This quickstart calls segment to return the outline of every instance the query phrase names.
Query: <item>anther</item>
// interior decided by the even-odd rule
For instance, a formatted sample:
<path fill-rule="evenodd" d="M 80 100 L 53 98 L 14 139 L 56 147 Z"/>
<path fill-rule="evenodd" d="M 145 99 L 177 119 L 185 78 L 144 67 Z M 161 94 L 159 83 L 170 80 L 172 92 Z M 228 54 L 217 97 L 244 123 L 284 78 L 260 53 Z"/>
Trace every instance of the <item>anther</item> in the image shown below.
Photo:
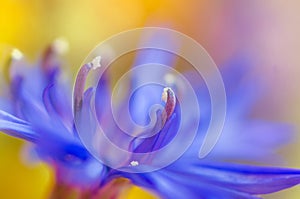
<path fill-rule="evenodd" d="M 101 67 L 101 56 L 98 56 L 94 58 L 91 63 L 91 68 L 94 70 L 100 67 Z"/>
<path fill-rule="evenodd" d="M 65 54 L 68 50 L 68 43 L 65 39 L 59 38 L 55 40 L 45 49 L 45 50 L 42 55 L 42 57 L 41 64 L 43 69 L 46 73 L 50 71 L 51 71 L 51 69 L 57 65 L 58 60 L 57 58 L 61 55 Z"/>
<path fill-rule="evenodd" d="M 171 88 L 169 87 L 165 87 L 167 88 L 164 88 L 162 95 L 162 102 L 163 100 L 166 104 L 165 105 L 164 111 L 165 110 L 166 115 L 166 119 L 167 119 L 171 116 L 174 111 L 176 104 L 176 99 L 175 94 Z"/>

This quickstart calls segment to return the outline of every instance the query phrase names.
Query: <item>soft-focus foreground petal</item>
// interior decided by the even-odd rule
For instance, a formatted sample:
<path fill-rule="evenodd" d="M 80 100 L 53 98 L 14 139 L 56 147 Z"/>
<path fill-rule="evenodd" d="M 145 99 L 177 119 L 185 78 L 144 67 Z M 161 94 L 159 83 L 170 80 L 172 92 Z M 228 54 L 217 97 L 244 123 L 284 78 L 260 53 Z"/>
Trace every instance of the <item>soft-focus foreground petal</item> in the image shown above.
<path fill-rule="evenodd" d="M 265 118 L 253 117 L 253 112 L 258 101 L 263 98 L 267 88 L 263 79 L 256 75 L 252 74 L 251 60 L 241 55 L 236 57 L 224 66 L 220 67 L 226 90 L 227 100 L 227 106 L 226 119 L 223 130 L 217 143 L 210 154 L 206 158 L 213 160 L 222 160 L 240 162 L 251 162 L 268 164 L 273 163 L 279 164 L 282 160 L 277 151 L 284 145 L 290 142 L 294 136 L 295 130 L 291 124 L 274 121 L 269 121 Z M 210 97 L 208 92 L 204 85 L 205 84 L 199 75 L 192 72 L 188 72 L 184 75 L 191 81 L 199 100 L 199 105 L 201 112 L 201 118 L 199 126 L 199 131 L 195 142 L 189 151 L 192 152 L 192 156 L 197 156 L 197 152 L 203 141 L 203 137 L 206 133 L 211 114 L 210 105 Z"/>
<path fill-rule="evenodd" d="M 6 112 L 0 110 L 0 131 L 2 131 L 9 135 L 16 137 L 21 138 L 28 141 L 32 141 L 36 140 L 38 136 L 27 122 L 16 117 Z"/>
<path fill-rule="evenodd" d="M 300 171 L 293 169 L 275 168 L 252 166 L 233 164 L 222 164 L 215 163 L 211 164 L 187 165 L 184 170 L 179 166 L 175 164 L 159 171 L 141 174 L 120 174 L 128 176 L 135 184 L 149 189 L 161 196 L 165 198 L 172 198 L 175 196 L 178 198 L 228 198 L 259 198 L 258 195 L 271 193 L 297 185 L 300 181 Z"/>

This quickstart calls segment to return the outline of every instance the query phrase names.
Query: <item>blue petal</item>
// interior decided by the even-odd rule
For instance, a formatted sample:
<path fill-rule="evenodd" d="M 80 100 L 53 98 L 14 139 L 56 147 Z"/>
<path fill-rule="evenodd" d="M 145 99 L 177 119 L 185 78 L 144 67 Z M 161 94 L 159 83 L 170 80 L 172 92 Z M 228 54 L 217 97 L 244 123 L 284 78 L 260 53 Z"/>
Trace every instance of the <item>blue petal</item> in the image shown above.
<path fill-rule="evenodd" d="M 141 43 L 151 43 L 152 45 L 157 47 L 155 48 L 144 50 L 140 50 L 137 56 L 137 58 L 134 65 L 138 65 L 150 63 L 156 63 L 163 64 L 169 66 L 173 66 L 169 64 L 173 64 L 176 56 L 166 51 L 160 50 L 162 48 L 176 50 L 174 49 L 178 49 L 178 42 L 167 34 L 163 34 L 162 32 L 158 31 L 154 34 L 150 35 L 145 35 L 142 39 Z M 145 76 L 148 74 L 144 73 L 146 74 L 141 74 Z M 152 74 L 156 75 L 155 74 L 154 71 Z"/>
<path fill-rule="evenodd" d="M 152 85 L 143 86 L 138 89 L 130 96 L 129 105 L 129 110 L 132 117 L 132 120 L 139 125 L 145 126 L 149 124 L 150 122 L 149 112 L 150 112 L 152 106 L 156 104 L 160 104 L 162 105 L 161 95 L 164 87 L 159 85 L 154 84 Z"/>
<path fill-rule="evenodd" d="M 136 184 L 151 190 L 164 198 L 190 198 L 194 199 L 199 198 L 223 198 L 227 199 L 236 198 L 258 198 L 256 195 L 276 192 L 296 185 L 300 183 L 300 170 L 252 166 L 239 165 L 235 164 L 220 164 L 216 163 L 208 164 L 202 164 L 198 163 L 194 165 L 186 159 L 186 162 L 177 163 L 158 171 L 140 174 L 119 173 L 118 175 L 124 176 L 129 178 Z"/>
<path fill-rule="evenodd" d="M 225 124 L 220 138 L 212 151 L 207 158 L 221 160 L 238 161 L 265 162 L 272 163 L 280 161 L 280 157 L 276 153 L 277 149 L 290 141 L 293 134 L 293 129 L 290 125 L 266 121 L 253 118 L 249 115 L 258 99 L 263 95 L 262 91 L 265 90 L 264 84 L 251 74 L 251 67 L 248 60 L 243 57 L 236 60 L 236 58 L 227 65 L 220 68 L 221 72 L 223 76 L 227 94 L 227 104 L 228 102 Z M 209 94 L 203 85 L 202 78 L 191 72 L 185 74 L 192 84 L 195 89 L 199 102 L 201 113 L 201 120 L 199 126 L 198 138 L 189 151 L 196 156 L 202 143 L 205 134 L 210 120 L 210 105 Z"/>
<path fill-rule="evenodd" d="M 180 122 L 178 120 L 178 115 L 180 114 L 173 114 L 159 132 L 153 136 L 148 138 L 137 138 L 136 141 L 140 143 L 138 145 L 133 152 L 138 153 L 145 153 L 155 151 L 160 149 L 167 145 L 176 135 L 176 133 L 178 130 Z"/>
<path fill-rule="evenodd" d="M 219 186 L 212 184 L 208 184 L 200 178 L 194 180 L 189 176 L 179 174 L 177 175 L 170 171 L 164 170 L 159 171 L 141 174 L 120 174 L 129 178 L 135 184 L 151 191 L 152 191 L 162 198 L 174 198 L 205 199 L 220 199 L 218 198 L 227 199 L 258 199 L 259 197 L 250 194 L 237 191 L 231 189 L 227 189 L 226 187 Z"/>
<path fill-rule="evenodd" d="M 122 154 L 118 153 L 119 151 L 115 148 L 121 148 L 127 151 L 132 137 L 123 132 L 117 125 L 114 121 L 111 111 L 107 112 L 105 116 L 108 122 L 109 123 L 105 123 L 100 122 L 99 125 L 104 130 L 103 134 L 98 131 L 97 125 L 98 121 L 96 117 L 92 112 L 91 101 L 92 97 L 94 94 L 94 90 L 90 87 L 84 94 L 82 106 L 78 112 L 76 116 L 76 129 L 77 129 L 81 139 L 91 153 L 95 154 L 99 157 L 106 159 L 111 162 L 124 163 L 124 159 L 128 159 L 128 157 L 124 157 Z M 98 118 L 102 118 L 101 114 L 98 114 Z M 102 107 L 99 107 L 100 112 Z M 107 139 L 110 139 L 108 144 Z"/>
<path fill-rule="evenodd" d="M 156 46 L 157 44 L 157 48 L 140 50 L 133 66 L 138 68 L 137 73 L 133 72 L 131 86 L 132 88 L 136 88 L 141 85 L 141 82 L 147 82 L 148 84 L 146 87 L 136 94 L 135 99 L 131 101 L 131 111 L 132 117 L 137 123 L 141 125 L 145 125 L 149 123 L 149 119 L 148 115 L 149 109 L 152 105 L 157 104 L 161 102 L 161 97 L 162 91 L 165 86 L 161 85 L 159 87 L 156 83 L 161 82 L 168 71 L 165 67 L 174 67 L 176 59 L 176 55 L 166 51 L 159 49 L 161 48 L 174 49 L 178 48 L 178 44 L 175 42 L 174 38 L 170 38 L 170 36 L 166 35 L 159 31 L 152 35 L 145 35 L 141 42 L 151 43 Z M 161 65 L 166 66 L 161 68 Z M 160 67 L 156 66 L 160 65 Z M 154 84 L 150 84 L 151 82 Z"/>
<path fill-rule="evenodd" d="M 189 169 L 189 172 L 194 173 L 194 175 L 201 175 L 210 183 L 217 184 L 228 188 L 247 193 L 254 194 L 266 194 L 276 192 L 296 185 L 300 183 L 300 170 L 293 169 L 279 168 L 270 167 L 252 166 L 233 164 L 219 164 L 215 163 L 210 165 L 201 165 L 201 170 L 197 165 Z"/>
<path fill-rule="evenodd" d="M 110 123 L 111 125 L 112 120 L 109 119 L 111 118 L 106 116 L 108 115 L 106 114 L 111 113 L 111 94 L 109 80 L 108 76 L 108 72 L 106 71 L 101 77 L 101 78 L 98 83 L 96 90 L 95 97 L 95 101 L 97 102 L 95 105 L 97 116 L 98 121 L 102 124 L 100 125 L 105 125 L 104 128 L 109 128 Z"/>
<path fill-rule="evenodd" d="M 24 139 L 28 141 L 36 141 L 38 137 L 38 136 L 27 122 L 20 119 L 6 112 L 0 110 L 0 131 L 2 131 L 7 134 L 12 136 Z"/>
<path fill-rule="evenodd" d="M 229 118 L 226 123 L 220 138 L 214 149 L 212 151 L 207 158 L 215 159 L 238 160 L 261 162 L 265 162 L 272 163 L 278 162 L 280 159 L 276 153 L 276 149 L 287 143 L 291 140 L 292 136 L 293 128 L 286 124 L 274 123 L 263 121 L 254 121 L 242 120 L 238 118 L 230 118 L 230 115 L 228 115 Z"/>
<path fill-rule="evenodd" d="M 72 96 L 67 94 L 69 94 L 66 89 L 65 90 L 63 86 L 58 87 L 60 86 L 56 84 L 50 84 L 44 89 L 43 96 L 43 102 L 48 113 L 51 117 L 53 119 L 62 124 L 71 131 L 71 130 L 73 126 L 73 117 L 71 107 L 71 101 L 68 96 Z"/>
<path fill-rule="evenodd" d="M 258 77 L 253 74 L 254 67 L 252 67 L 251 62 L 248 57 L 242 56 L 236 56 L 240 58 L 236 58 L 236 57 L 224 66 L 220 68 L 223 78 L 227 95 L 228 109 L 229 112 L 235 112 L 235 113 L 243 116 L 252 111 L 253 107 L 258 100 L 263 97 L 266 87 L 265 83 Z"/>
<path fill-rule="evenodd" d="M 83 187 L 91 188 L 91 186 L 97 186 L 100 182 L 102 180 L 103 176 L 106 171 L 104 166 L 92 156 L 90 154 L 85 147 L 77 138 L 72 136 L 72 134 L 69 134 L 62 129 L 52 128 L 45 128 L 45 126 L 34 127 L 38 130 L 37 131 L 42 131 L 43 139 L 38 140 L 36 149 L 40 157 L 54 166 L 56 169 L 57 180 L 72 185 Z"/>

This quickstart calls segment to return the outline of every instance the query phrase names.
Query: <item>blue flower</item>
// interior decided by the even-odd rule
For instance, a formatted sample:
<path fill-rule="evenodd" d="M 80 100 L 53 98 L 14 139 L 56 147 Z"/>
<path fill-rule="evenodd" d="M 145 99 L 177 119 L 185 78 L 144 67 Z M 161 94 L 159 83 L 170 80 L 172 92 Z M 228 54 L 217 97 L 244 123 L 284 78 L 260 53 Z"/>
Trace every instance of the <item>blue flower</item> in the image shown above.
<path fill-rule="evenodd" d="M 228 108 L 227 119 L 221 138 L 211 153 L 203 159 L 198 158 L 199 145 L 203 140 L 210 116 L 210 109 L 209 95 L 201 82 L 201 78 L 192 72 L 188 72 L 184 75 L 190 78 L 202 109 L 201 124 L 195 140 L 189 149 L 177 160 L 165 167 L 149 172 L 137 172 L 152 165 L 145 165 L 131 157 L 122 157 L 109 147 L 101 144 L 99 153 L 109 161 L 119 164 L 120 168 L 127 167 L 134 172 L 129 172 L 108 166 L 102 161 L 92 155 L 91 146 L 84 145 L 79 137 L 79 131 L 84 131 L 88 134 L 96 128 L 89 111 L 93 94 L 96 92 L 97 109 L 97 119 L 103 123 L 102 127 L 108 132 L 107 137 L 117 141 L 119 145 L 129 150 L 133 155 L 138 152 L 145 153 L 154 151 L 166 145 L 174 138 L 180 118 L 180 109 L 176 99 L 176 89 L 167 88 L 163 89 L 153 86 L 147 88 L 136 96 L 131 103 L 133 117 L 142 124 L 147 124 L 149 119 L 145 114 L 145 110 L 163 94 L 163 103 L 164 109 L 156 111 L 156 122 L 146 133 L 159 129 L 157 134 L 147 138 L 135 138 L 122 134 L 117 126 L 112 121 L 113 116 L 110 109 L 111 92 L 108 72 L 100 82 L 98 88 L 85 90 L 84 87 L 88 73 L 100 64 L 98 58 L 94 62 L 85 64 L 78 73 L 75 85 L 73 109 L 75 113 L 75 119 L 72 110 L 72 96 L 70 83 L 63 78 L 55 46 L 50 46 L 36 65 L 28 67 L 23 61 L 13 60 L 7 76 L 6 89 L 2 89 L 2 93 L 0 117 L 0 130 L 6 134 L 26 140 L 35 144 L 35 150 L 41 159 L 51 165 L 55 170 L 58 182 L 90 191 L 90 197 L 94 193 L 101 193 L 114 179 L 127 178 L 132 183 L 154 192 L 162 198 L 188 198 L 193 199 L 230 198 L 260 198 L 259 195 L 271 193 L 297 185 L 300 181 L 300 170 L 257 166 L 238 163 L 243 162 L 261 163 L 265 161 L 274 160 L 274 151 L 283 143 L 287 141 L 291 131 L 290 127 L 284 124 L 274 123 L 251 118 L 249 114 L 256 100 L 260 81 L 244 78 L 248 72 L 245 61 L 237 61 L 221 68 L 228 96 Z M 142 62 L 155 57 L 153 61 L 162 64 L 171 60 L 167 53 L 148 50 L 143 56 Z M 133 83 L 145 75 L 157 75 L 161 71 L 147 71 L 147 74 L 139 74 L 133 78 Z M 125 105 L 121 103 L 118 109 L 122 115 Z M 188 118 L 186 126 L 194 119 Z M 75 120 L 79 122 L 75 126 Z M 99 194 L 94 196 L 101 198 Z"/>

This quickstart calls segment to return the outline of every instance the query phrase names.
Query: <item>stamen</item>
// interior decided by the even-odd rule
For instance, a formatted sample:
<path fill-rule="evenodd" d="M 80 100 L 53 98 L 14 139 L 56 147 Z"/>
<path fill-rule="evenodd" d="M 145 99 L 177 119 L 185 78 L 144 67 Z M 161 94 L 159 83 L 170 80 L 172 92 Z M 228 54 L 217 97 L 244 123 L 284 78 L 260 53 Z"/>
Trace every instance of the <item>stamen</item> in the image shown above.
<path fill-rule="evenodd" d="M 57 56 L 65 54 L 68 50 L 68 43 L 65 39 L 59 38 L 55 40 L 47 47 L 42 56 L 42 64 L 41 62 L 42 67 L 45 72 L 49 72 L 49 70 L 54 67 L 57 61 Z"/>
<path fill-rule="evenodd" d="M 174 111 L 176 104 L 176 99 L 175 94 L 171 88 L 169 87 L 165 87 L 167 88 L 164 88 L 162 95 L 162 102 L 163 100 L 166 104 L 164 109 L 166 114 L 166 119 L 167 119 L 171 116 Z"/>
<path fill-rule="evenodd" d="M 148 134 L 152 135 L 146 139 L 140 139 L 139 140 L 140 136 L 138 136 L 134 139 L 132 141 L 130 145 L 130 149 L 135 148 L 132 150 L 136 150 L 139 151 L 139 147 L 143 145 L 147 145 L 142 147 L 142 151 L 147 151 L 147 148 L 152 151 L 153 151 L 155 146 L 157 146 L 156 144 L 160 145 L 159 143 L 163 140 L 163 136 L 160 134 L 155 135 L 155 134 L 160 132 L 164 127 L 165 126 L 172 115 L 175 109 L 176 103 L 176 99 L 174 91 L 169 87 L 165 87 L 163 90 L 161 99 L 165 102 L 165 106 L 162 112 L 156 112 L 157 116 L 157 119 L 153 127 L 152 127 L 148 129 L 140 135 L 150 135 Z M 130 164 L 133 166 L 132 164 L 136 164 L 133 160 Z M 156 143 L 155 145 L 152 143 Z"/>
<path fill-rule="evenodd" d="M 5 64 L 5 66 L 3 70 L 4 76 L 5 79 L 7 83 L 10 83 L 11 79 L 10 76 L 11 76 L 10 72 L 12 65 L 15 62 L 13 61 L 18 61 L 22 59 L 24 57 L 22 52 L 19 50 L 15 48 L 16 49 L 13 49 L 11 53 L 9 58 L 7 60 Z"/>
<path fill-rule="evenodd" d="M 73 106 L 75 112 L 76 111 L 80 109 L 82 103 L 82 99 L 84 91 L 86 80 L 87 77 L 90 70 L 94 70 L 100 67 L 101 67 L 101 58 L 100 56 L 96 56 L 92 61 L 88 63 L 83 65 L 80 69 L 77 75 L 75 83 L 73 97 L 74 95 L 74 102 Z"/>

